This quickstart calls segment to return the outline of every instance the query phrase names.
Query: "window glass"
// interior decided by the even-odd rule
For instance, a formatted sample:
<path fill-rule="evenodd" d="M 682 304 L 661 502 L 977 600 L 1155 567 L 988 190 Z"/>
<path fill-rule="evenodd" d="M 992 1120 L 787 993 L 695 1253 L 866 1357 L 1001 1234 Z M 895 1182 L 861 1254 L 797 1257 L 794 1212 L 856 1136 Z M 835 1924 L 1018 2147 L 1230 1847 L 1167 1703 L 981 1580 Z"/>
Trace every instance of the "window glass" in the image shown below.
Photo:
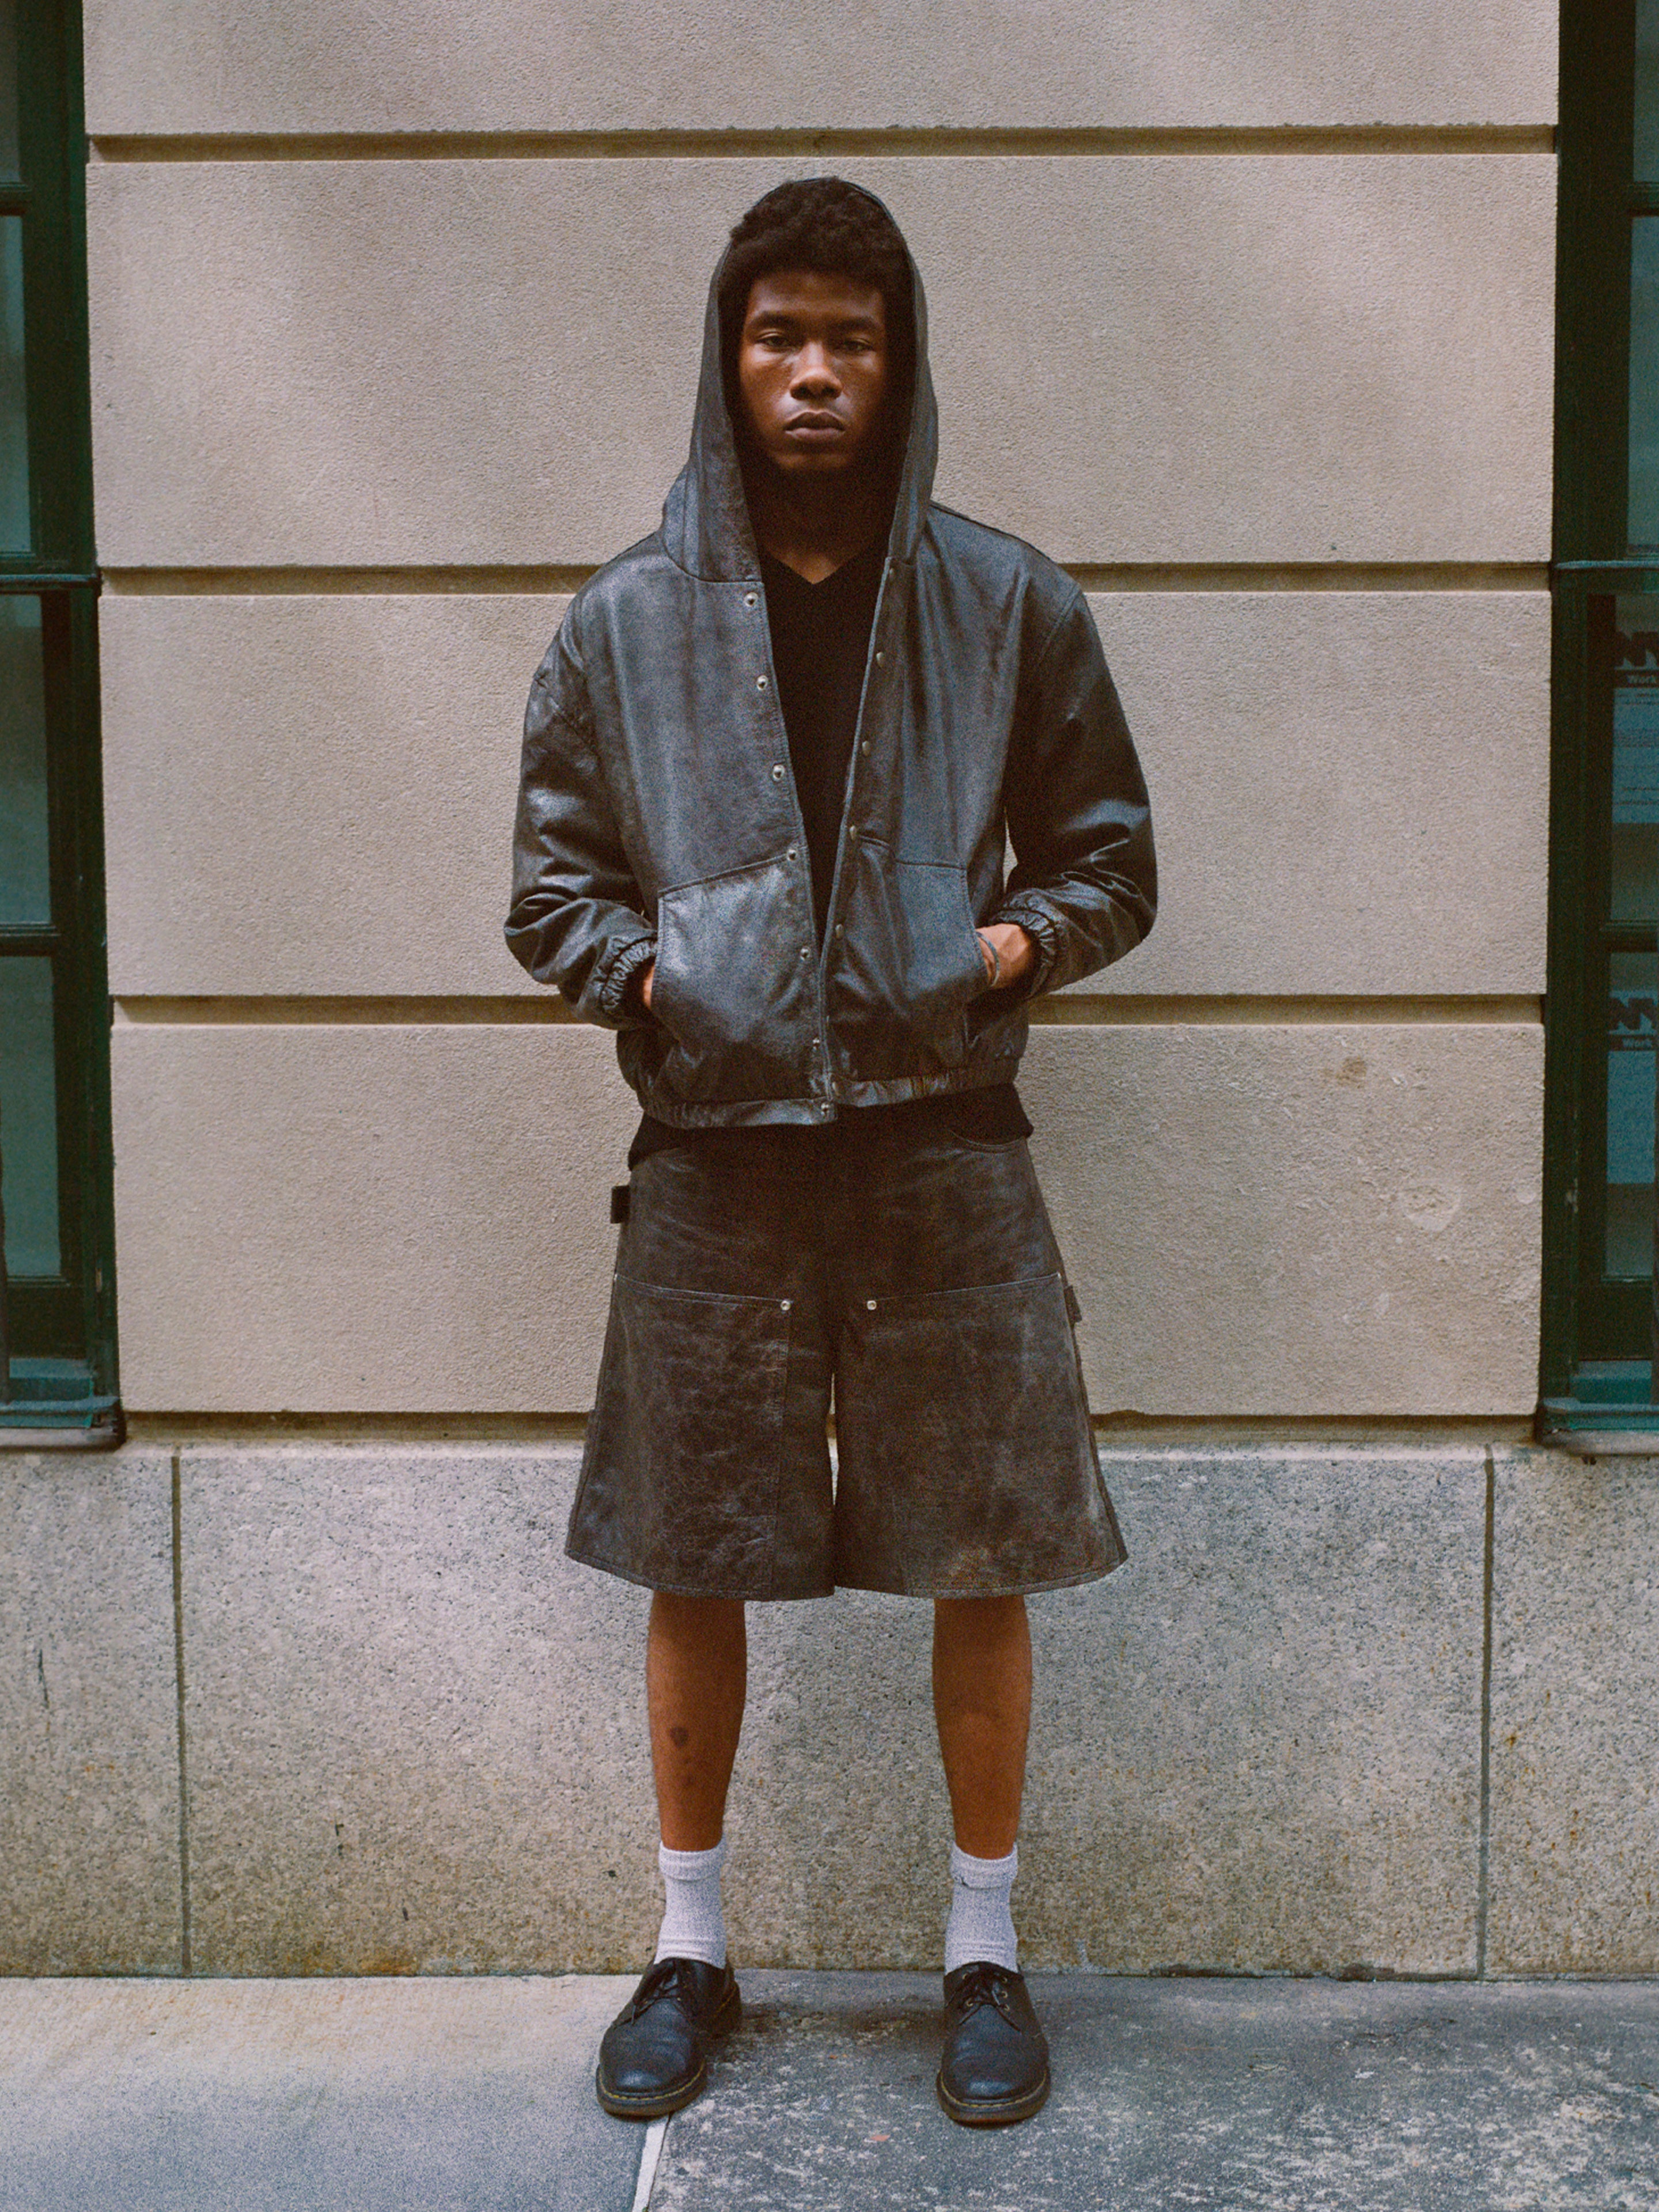
<path fill-rule="evenodd" d="M 1655 1162 L 1655 1018 L 1659 959 L 1652 951 L 1626 946 L 1608 951 L 1606 1034 L 1607 1104 L 1605 1273 L 1626 1279 L 1649 1274 L 1652 1267 Z M 1614 615 L 1610 914 L 1613 924 L 1652 924 L 1659 916 L 1659 596 L 1625 594 L 1617 599 Z"/>
<path fill-rule="evenodd" d="M 25 550 L 31 542 L 28 502 L 28 477 L 23 352 L 22 283 L 22 219 L 16 216 L 0 217 L 0 546 Z"/>
<path fill-rule="evenodd" d="M 1612 834 L 1610 911 L 1613 921 L 1659 920 L 1659 596 L 1625 595 L 1616 601 L 1613 712 Z"/>
<path fill-rule="evenodd" d="M 1638 182 L 1659 182 L 1659 0 L 1638 0 L 1637 12 L 1633 178 Z"/>
<path fill-rule="evenodd" d="M 0 1161 L 3 1165 L 6 1264 L 10 1276 L 56 1275 L 60 1270 L 56 1102 L 51 962 L 43 957 L 0 957 Z"/>
<path fill-rule="evenodd" d="M 1656 1111 L 1655 1083 L 1656 989 L 1659 988 L 1659 955 L 1617 951 L 1610 957 L 1607 1024 L 1606 1273 L 1617 1279 L 1650 1275 L 1653 1251 Z"/>
<path fill-rule="evenodd" d="M 50 921 L 46 735 L 40 601 L 33 597 L 0 595 L 0 926 L 46 926 Z"/>
<path fill-rule="evenodd" d="M 1628 541 L 1633 547 L 1659 546 L 1659 216 L 1635 219 L 1632 226 L 1629 410 Z"/>

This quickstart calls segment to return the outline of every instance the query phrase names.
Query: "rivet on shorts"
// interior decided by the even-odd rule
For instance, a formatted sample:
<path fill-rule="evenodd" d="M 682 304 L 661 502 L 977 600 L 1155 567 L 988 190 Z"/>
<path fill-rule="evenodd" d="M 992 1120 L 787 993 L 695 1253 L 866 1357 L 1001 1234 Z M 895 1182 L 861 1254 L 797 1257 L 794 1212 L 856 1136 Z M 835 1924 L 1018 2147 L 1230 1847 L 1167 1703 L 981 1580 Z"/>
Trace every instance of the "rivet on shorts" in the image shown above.
<path fill-rule="evenodd" d="M 868 1299 L 866 1303 L 866 1310 L 873 1312 L 878 1310 L 878 1302 L 874 1299 Z"/>

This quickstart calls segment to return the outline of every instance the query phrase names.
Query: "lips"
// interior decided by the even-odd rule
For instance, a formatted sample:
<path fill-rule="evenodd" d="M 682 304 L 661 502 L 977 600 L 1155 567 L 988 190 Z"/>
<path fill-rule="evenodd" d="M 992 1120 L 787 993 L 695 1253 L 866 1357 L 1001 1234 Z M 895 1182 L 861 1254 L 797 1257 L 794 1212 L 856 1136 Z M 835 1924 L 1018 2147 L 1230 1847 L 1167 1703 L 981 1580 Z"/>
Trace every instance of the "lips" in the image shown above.
<path fill-rule="evenodd" d="M 842 434 L 845 428 L 839 418 L 830 414 L 820 412 L 805 412 L 791 418 L 784 427 L 786 434 L 791 436 L 819 437 Z"/>

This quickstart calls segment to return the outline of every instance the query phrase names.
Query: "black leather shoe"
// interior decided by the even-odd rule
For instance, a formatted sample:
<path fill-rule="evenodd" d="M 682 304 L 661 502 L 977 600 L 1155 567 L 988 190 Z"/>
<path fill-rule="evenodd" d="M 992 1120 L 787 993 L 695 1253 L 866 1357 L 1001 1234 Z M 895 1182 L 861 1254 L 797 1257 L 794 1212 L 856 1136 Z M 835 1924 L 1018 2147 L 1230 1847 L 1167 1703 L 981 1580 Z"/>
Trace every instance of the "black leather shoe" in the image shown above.
<path fill-rule="evenodd" d="M 729 1966 L 719 1967 L 686 1958 L 666 1958 L 648 1968 L 627 2006 L 607 2029 L 601 2044 L 595 2082 L 599 2101 L 608 2112 L 619 2117 L 652 2118 L 675 2112 L 692 2100 L 706 2085 L 708 2048 L 737 2025 L 742 2014 L 739 1991 Z"/>
<path fill-rule="evenodd" d="M 1037 2112 L 1048 2096 L 1050 2083 L 1047 2045 L 1022 1975 L 988 1962 L 971 1962 L 945 1977 L 945 2036 L 942 2062 L 936 2085 L 940 2103 L 951 2118 L 964 2125 L 1000 2125 L 1023 2120 Z"/>

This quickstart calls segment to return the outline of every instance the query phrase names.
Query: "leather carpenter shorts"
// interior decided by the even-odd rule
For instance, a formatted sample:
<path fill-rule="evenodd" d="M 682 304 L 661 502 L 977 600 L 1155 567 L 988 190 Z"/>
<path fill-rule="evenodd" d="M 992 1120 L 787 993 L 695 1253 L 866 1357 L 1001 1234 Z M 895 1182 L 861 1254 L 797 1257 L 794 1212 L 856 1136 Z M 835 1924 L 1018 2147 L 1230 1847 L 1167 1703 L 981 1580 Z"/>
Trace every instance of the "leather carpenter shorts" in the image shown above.
<path fill-rule="evenodd" d="M 845 1586 L 917 1595 L 999 1595 L 1074 1584 L 1105 1576 L 1126 1554 L 1100 1474 L 1073 1336 L 1075 1309 L 1025 1143 L 976 1140 L 933 1127 L 918 1135 L 886 1114 L 846 1116 L 830 1131 L 763 1127 L 713 1132 L 641 1160 L 630 1179 L 597 1400 L 566 1547 L 571 1558 L 659 1590 L 739 1599 L 805 1599 Z M 826 1431 L 833 1392 L 838 1462 L 832 1474 Z"/>

